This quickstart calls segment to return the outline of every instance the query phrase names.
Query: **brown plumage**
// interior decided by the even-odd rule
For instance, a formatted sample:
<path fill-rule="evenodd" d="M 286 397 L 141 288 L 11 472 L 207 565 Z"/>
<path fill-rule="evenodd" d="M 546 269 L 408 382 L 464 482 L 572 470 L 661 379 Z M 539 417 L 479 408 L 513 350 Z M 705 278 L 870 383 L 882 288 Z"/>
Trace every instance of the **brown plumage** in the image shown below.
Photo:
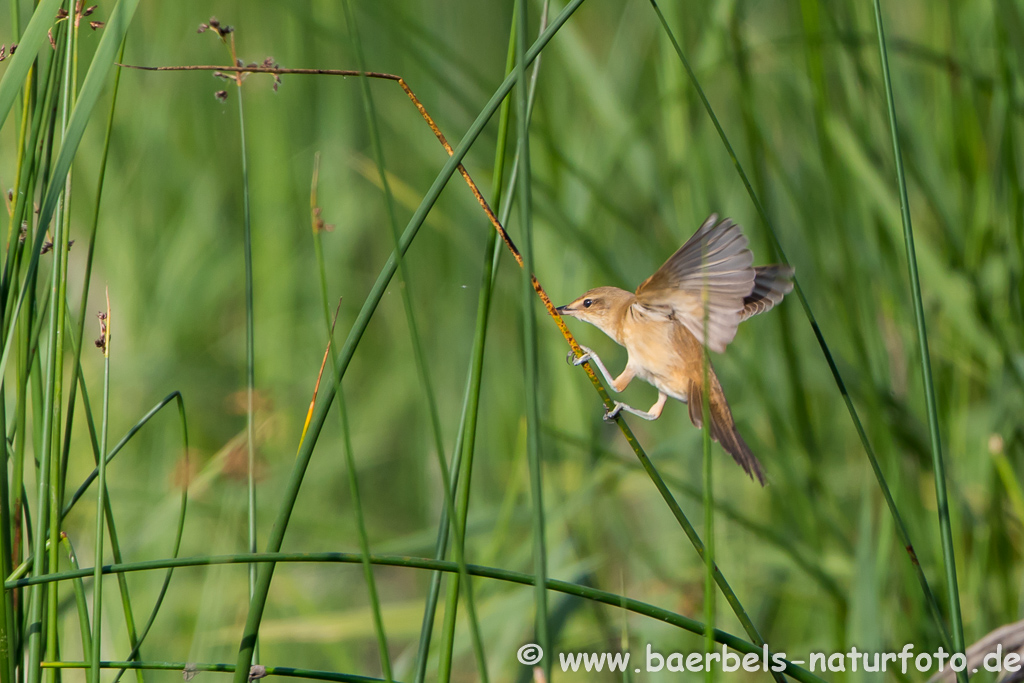
<path fill-rule="evenodd" d="M 560 313 L 592 323 L 629 351 L 627 365 L 620 375 L 613 379 L 598 356 L 584 346 L 585 354 L 574 363 L 594 362 L 614 391 L 621 392 L 635 376 L 658 388 L 659 400 L 646 412 L 618 402 L 607 418 L 615 418 L 622 409 L 649 420 L 658 419 L 669 396 L 688 403 L 691 422 L 701 429 L 704 384 L 702 345 L 721 354 L 733 339 L 740 321 L 770 309 L 792 289 L 793 268 L 783 265 L 752 267 L 753 257 L 740 227 L 727 219 L 719 223 L 713 214 L 675 254 L 633 293 L 613 287 L 601 287 L 590 290 L 571 303 L 558 309 Z M 711 434 L 750 476 L 765 484 L 762 467 L 736 429 L 730 409 L 718 379 L 709 363 Z"/>

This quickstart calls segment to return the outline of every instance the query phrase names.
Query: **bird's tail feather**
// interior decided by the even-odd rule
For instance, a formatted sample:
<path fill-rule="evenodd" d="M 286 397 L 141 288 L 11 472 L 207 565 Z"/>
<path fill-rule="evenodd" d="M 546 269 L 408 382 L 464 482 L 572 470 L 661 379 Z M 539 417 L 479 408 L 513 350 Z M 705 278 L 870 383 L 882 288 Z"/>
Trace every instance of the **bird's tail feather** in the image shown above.
<path fill-rule="evenodd" d="M 738 432 L 732 417 L 730 409 L 716 377 L 711 373 L 712 389 L 710 395 L 711 439 L 718 441 L 751 478 L 755 478 L 763 487 L 766 482 L 762 466 Z M 692 422 L 698 429 L 703 427 L 703 396 L 702 389 L 698 383 L 691 381 L 687 398 L 689 415 Z"/>

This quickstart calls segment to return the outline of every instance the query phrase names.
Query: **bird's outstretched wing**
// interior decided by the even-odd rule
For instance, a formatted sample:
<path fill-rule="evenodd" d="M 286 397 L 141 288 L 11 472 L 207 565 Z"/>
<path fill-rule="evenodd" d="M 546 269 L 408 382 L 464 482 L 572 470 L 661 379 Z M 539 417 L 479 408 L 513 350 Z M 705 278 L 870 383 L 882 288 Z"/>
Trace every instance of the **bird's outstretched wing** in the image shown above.
<path fill-rule="evenodd" d="M 768 311 L 781 301 L 783 297 L 793 289 L 792 279 L 794 272 L 792 267 L 784 265 L 768 265 L 770 266 L 754 267 L 755 275 L 752 292 L 744 298 L 744 306 L 741 317 L 741 321 L 758 314 Z"/>
<path fill-rule="evenodd" d="M 740 227 L 727 218 L 718 224 L 716 215 L 711 215 L 691 238 L 636 290 L 637 301 L 634 305 L 644 314 L 671 318 L 682 324 L 701 342 L 705 341 L 711 350 L 721 353 L 733 339 L 738 325 L 744 318 L 744 299 L 754 291 L 755 270 L 752 266 L 753 257 Z M 707 301 L 708 335 L 704 334 L 705 292 Z"/>

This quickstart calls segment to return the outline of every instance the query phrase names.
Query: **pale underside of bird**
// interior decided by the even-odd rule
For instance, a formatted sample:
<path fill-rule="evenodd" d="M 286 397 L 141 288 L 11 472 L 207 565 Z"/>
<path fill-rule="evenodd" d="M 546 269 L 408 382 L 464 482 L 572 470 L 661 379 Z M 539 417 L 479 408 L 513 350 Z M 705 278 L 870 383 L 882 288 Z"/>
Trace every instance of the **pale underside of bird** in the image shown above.
<path fill-rule="evenodd" d="M 614 287 L 601 287 L 590 290 L 571 303 L 558 309 L 559 313 L 592 323 L 628 350 L 628 361 L 622 373 L 613 379 L 598 355 L 584 346 L 584 355 L 573 360 L 574 364 L 594 363 L 612 390 L 621 393 L 635 376 L 659 389 L 658 401 L 646 412 L 618 402 L 605 418 L 614 420 L 622 410 L 652 421 L 659 417 L 669 396 L 688 404 L 689 418 L 700 429 L 703 423 L 703 394 L 706 383 L 709 387 L 711 434 L 750 476 L 765 484 L 762 466 L 737 431 L 731 411 L 710 362 L 705 383 L 703 347 L 721 354 L 735 337 L 740 322 L 774 307 L 792 288 L 793 269 L 785 265 L 752 266 L 753 256 L 740 226 L 727 219 L 719 222 L 715 214 L 708 218 L 696 233 L 633 293 Z"/>

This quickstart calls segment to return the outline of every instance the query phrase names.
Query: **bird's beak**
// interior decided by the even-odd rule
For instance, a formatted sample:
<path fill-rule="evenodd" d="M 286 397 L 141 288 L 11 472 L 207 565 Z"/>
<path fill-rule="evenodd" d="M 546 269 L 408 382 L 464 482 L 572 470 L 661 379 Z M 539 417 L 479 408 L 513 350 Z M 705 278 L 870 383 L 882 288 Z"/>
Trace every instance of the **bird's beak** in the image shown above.
<path fill-rule="evenodd" d="M 556 311 L 561 315 L 566 316 L 564 315 L 573 316 L 575 311 L 570 310 L 568 305 L 556 307 Z"/>

